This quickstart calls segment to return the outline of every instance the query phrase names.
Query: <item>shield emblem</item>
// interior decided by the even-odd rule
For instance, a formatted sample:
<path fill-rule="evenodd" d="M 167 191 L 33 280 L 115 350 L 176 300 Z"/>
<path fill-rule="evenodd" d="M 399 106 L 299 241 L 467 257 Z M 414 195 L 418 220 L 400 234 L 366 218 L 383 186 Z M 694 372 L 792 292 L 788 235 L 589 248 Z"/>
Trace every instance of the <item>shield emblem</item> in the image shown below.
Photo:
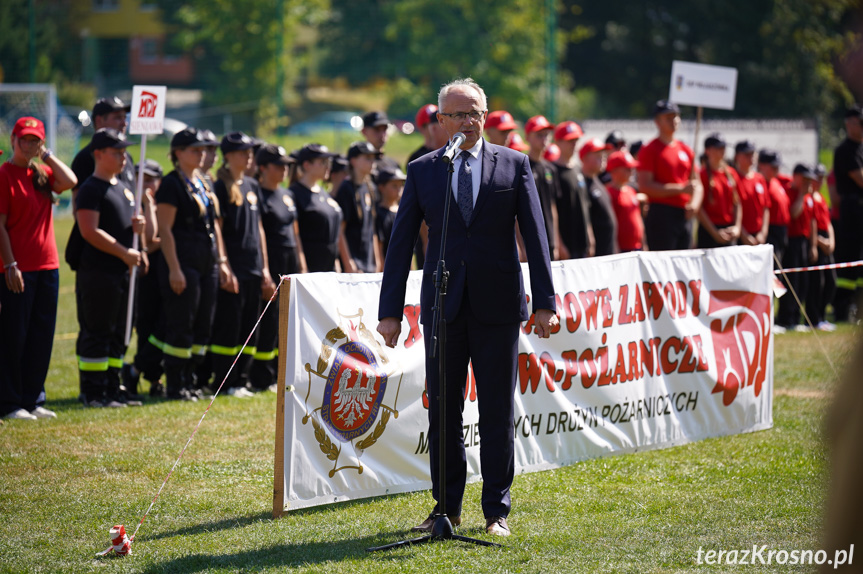
<path fill-rule="evenodd" d="M 350 341 L 339 346 L 325 385 L 321 416 L 328 429 L 342 442 L 348 442 L 366 433 L 375 422 L 386 390 L 387 374 L 381 369 L 373 352 L 367 345 L 357 341 Z"/>

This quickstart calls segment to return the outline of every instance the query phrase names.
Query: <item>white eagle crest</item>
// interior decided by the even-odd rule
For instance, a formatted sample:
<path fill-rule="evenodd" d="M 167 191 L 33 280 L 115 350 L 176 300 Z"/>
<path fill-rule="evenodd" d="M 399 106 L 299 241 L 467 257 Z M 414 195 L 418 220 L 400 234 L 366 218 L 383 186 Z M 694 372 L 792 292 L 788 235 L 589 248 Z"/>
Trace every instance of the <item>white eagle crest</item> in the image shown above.
<path fill-rule="evenodd" d="M 334 410 L 340 420 L 344 420 L 347 427 L 352 427 L 358 417 L 369 410 L 369 403 L 373 401 L 376 394 L 374 386 L 377 374 L 373 372 L 366 372 L 359 367 L 355 367 L 357 377 L 356 384 L 351 388 L 347 388 L 352 370 L 346 369 L 342 372 L 335 395 Z M 362 381 L 365 373 L 365 382 Z"/>

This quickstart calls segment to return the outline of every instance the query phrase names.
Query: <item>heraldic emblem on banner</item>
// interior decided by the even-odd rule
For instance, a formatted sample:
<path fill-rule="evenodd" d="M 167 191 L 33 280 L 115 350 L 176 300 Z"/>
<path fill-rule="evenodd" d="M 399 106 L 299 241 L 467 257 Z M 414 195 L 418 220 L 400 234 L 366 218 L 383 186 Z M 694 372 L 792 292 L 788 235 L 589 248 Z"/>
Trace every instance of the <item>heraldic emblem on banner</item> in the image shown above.
<path fill-rule="evenodd" d="M 335 464 L 329 472 L 331 478 L 340 470 L 355 469 L 362 475 L 363 469 L 360 458 L 365 450 L 375 444 L 383 435 L 391 415 L 398 419 L 397 402 L 403 374 L 396 385 L 392 407 L 383 403 L 392 374 L 387 372 L 389 359 L 380 344 L 362 321 L 363 311 L 359 309 L 355 315 L 343 315 L 339 310 L 339 324 L 328 332 L 321 343 L 321 351 L 315 368 L 309 363 L 304 364 L 309 377 L 309 384 L 305 400 L 306 414 L 302 420 L 303 426 L 311 421 L 316 439 L 323 454 Z M 309 410 L 309 403 L 313 388 L 313 375 L 325 381 L 322 392 L 318 395 L 319 386 L 315 385 L 315 394 L 320 397 L 320 406 Z M 351 445 L 357 462 L 339 466 L 339 460 L 347 443 Z"/>

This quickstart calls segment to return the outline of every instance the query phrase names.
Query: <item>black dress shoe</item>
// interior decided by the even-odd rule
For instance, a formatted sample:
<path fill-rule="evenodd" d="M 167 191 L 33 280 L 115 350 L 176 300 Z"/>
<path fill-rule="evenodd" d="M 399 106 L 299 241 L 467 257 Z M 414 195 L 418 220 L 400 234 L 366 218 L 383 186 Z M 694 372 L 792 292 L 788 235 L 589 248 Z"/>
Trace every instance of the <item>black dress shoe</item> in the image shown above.
<path fill-rule="evenodd" d="M 505 517 L 491 517 L 486 519 L 486 533 L 502 536 L 509 536 L 511 533 Z"/>
<path fill-rule="evenodd" d="M 434 514 L 430 514 L 427 519 L 418 525 L 413 527 L 410 531 L 417 532 L 431 532 L 435 521 L 438 516 Z M 451 523 L 454 528 L 460 525 L 462 521 L 460 516 L 456 516 L 454 517 L 450 516 L 449 518 Z"/>

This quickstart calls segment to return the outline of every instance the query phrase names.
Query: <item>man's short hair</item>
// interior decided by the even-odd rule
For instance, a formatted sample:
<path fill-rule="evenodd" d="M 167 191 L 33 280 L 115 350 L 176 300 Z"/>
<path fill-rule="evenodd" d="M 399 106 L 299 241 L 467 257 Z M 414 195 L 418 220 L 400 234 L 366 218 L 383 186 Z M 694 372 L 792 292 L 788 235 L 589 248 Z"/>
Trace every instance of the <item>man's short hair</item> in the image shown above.
<path fill-rule="evenodd" d="M 481 106 L 483 110 L 487 110 L 487 99 L 483 90 L 473 79 L 468 77 L 469 78 L 460 78 L 443 85 L 438 95 L 438 106 L 439 110 L 443 110 L 443 104 L 450 90 L 456 87 L 469 87 L 474 89 L 479 94 L 481 102 Z"/>

